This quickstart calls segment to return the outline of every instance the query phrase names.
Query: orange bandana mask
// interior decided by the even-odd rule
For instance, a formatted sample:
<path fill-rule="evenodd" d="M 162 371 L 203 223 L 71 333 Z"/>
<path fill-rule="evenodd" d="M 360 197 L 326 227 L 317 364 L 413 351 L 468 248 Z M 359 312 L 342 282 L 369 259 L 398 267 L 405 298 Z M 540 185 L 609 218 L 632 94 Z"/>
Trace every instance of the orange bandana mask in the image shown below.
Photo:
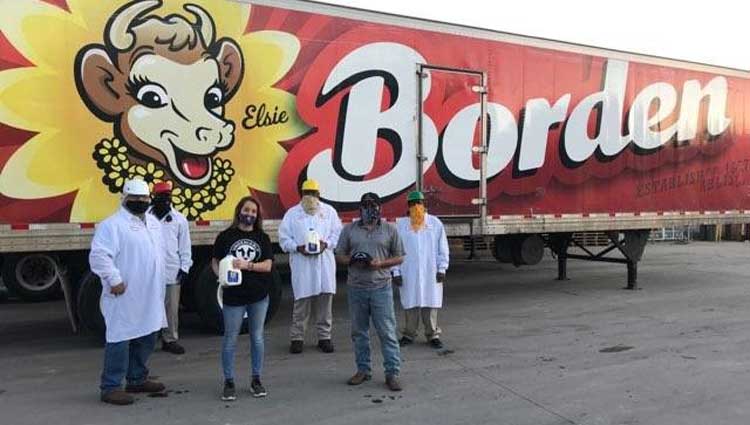
<path fill-rule="evenodd" d="M 412 229 L 416 231 L 420 230 L 424 227 L 426 211 L 425 206 L 421 204 L 416 204 L 409 207 L 409 216 L 411 224 Z"/>

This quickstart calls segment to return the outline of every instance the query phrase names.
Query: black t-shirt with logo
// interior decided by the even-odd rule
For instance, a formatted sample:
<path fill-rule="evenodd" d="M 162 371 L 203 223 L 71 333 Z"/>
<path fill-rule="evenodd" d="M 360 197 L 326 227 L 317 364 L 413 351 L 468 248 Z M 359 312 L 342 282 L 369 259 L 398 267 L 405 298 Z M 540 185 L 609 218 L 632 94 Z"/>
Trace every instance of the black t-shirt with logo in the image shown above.
<path fill-rule="evenodd" d="M 257 263 L 273 258 L 272 247 L 269 236 L 265 233 L 258 231 L 246 232 L 236 228 L 230 228 L 225 230 L 218 235 L 214 244 L 213 257 L 218 261 L 231 254 L 237 258 Z M 272 282 L 271 273 L 261 273 L 242 270 L 242 284 L 234 287 L 224 287 L 223 292 L 223 303 L 230 306 L 242 306 L 263 300 L 269 293 Z"/>

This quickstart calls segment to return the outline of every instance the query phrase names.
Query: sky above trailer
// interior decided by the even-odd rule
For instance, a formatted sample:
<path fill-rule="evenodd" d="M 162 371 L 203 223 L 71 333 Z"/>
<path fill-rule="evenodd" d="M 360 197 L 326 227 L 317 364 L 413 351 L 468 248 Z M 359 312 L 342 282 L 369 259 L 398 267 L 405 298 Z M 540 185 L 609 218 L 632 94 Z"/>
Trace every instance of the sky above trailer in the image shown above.
<path fill-rule="evenodd" d="M 653 0 L 598 1 L 525 0 L 521 1 L 485 0 L 431 0 L 322 0 L 328 3 L 466 25 L 525 35 L 703 63 L 750 71 L 750 57 L 748 19 L 749 14 L 742 1 L 718 0 L 695 2 L 677 2 Z"/>

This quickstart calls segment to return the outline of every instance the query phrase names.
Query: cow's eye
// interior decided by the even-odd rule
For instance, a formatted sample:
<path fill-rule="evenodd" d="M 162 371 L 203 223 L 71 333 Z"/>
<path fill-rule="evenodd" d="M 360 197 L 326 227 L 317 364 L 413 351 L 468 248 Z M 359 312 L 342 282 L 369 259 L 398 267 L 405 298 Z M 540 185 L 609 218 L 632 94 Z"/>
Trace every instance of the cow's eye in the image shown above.
<path fill-rule="evenodd" d="M 223 102 L 223 94 L 222 90 L 218 87 L 213 86 L 206 93 L 204 99 L 204 104 L 207 109 L 213 109 L 217 108 L 221 106 Z"/>
<path fill-rule="evenodd" d="M 168 100 L 168 96 L 165 90 L 157 84 L 150 83 L 144 85 L 138 89 L 136 96 L 138 102 L 149 108 L 159 108 L 165 106 Z"/>

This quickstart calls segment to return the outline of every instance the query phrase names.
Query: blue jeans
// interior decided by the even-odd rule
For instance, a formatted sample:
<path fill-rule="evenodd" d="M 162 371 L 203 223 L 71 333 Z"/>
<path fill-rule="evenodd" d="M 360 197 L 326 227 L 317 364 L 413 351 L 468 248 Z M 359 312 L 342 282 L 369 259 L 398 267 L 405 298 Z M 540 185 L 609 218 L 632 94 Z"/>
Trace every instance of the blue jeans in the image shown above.
<path fill-rule="evenodd" d="M 147 380 L 149 373 L 147 363 L 149 356 L 153 353 L 157 338 L 157 333 L 152 333 L 135 339 L 113 343 L 106 343 L 103 369 L 100 387 L 102 394 L 106 394 L 121 388 L 122 380 L 126 379 L 128 385 L 141 385 Z"/>
<path fill-rule="evenodd" d="M 398 376 L 400 371 L 400 350 L 396 334 L 396 322 L 394 310 L 392 287 L 389 285 L 379 289 L 366 289 L 349 286 L 347 289 L 350 314 L 351 318 L 351 336 L 354 344 L 356 363 L 358 371 L 367 374 L 371 374 L 371 363 L 369 329 L 371 319 L 380 340 L 386 376 Z"/>
<path fill-rule="evenodd" d="M 264 324 L 269 302 L 268 296 L 261 301 L 243 306 L 230 306 L 224 305 L 223 309 L 224 329 L 224 334 L 222 342 L 222 366 L 225 380 L 234 380 L 234 357 L 237 341 L 245 315 L 247 311 L 250 337 L 252 377 L 260 377 L 262 372 L 264 353 Z"/>

